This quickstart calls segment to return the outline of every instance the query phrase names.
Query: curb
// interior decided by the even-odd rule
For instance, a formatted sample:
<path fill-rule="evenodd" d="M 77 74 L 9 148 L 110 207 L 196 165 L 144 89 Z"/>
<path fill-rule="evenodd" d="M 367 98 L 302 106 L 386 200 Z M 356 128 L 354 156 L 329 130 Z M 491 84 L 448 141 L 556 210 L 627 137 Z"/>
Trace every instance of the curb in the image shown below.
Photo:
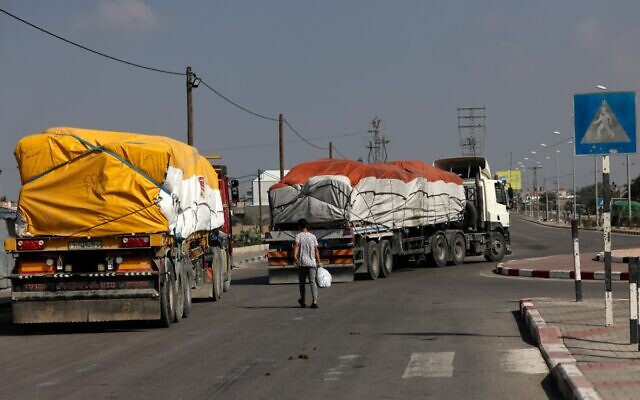
<path fill-rule="evenodd" d="M 263 251 L 267 249 L 268 249 L 268 244 L 262 244 L 260 245 L 256 245 L 240 247 L 234 247 L 233 252 L 234 255 L 239 255 L 254 252 Z"/>
<path fill-rule="evenodd" d="M 615 256 L 611 256 L 611 262 L 614 263 L 629 263 L 630 259 L 635 258 L 637 257 L 628 256 L 624 257 Z M 596 256 L 591 260 L 595 261 L 604 262 L 604 252 L 600 252 L 596 254 Z"/>
<path fill-rule="evenodd" d="M 563 342 L 561 333 L 558 327 L 547 325 L 536 308 L 531 299 L 521 299 L 519 303 L 520 312 L 531 335 L 535 340 L 539 347 L 543 357 L 551 371 L 551 373 L 564 397 L 568 399 L 574 399 L 595 400 L 602 399 L 589 380 L 585 377 L 576 363 L 575 359 L 568 350 Z"/>
<path fill-rule="evenodd" d="M 571 279 L 575 278 L 575 270 L 544 270 L 524 268 L 516 268 L 506 267 L 501 263 L 494 268 L 494 273 L 507 276 L 513 276 L 539 278 Z M 581 271 L 581 280 L 605 280 L 605 275 L 604 271 Z M 611 271 L 611 277 L 612 281 L 628 281 L 628 272 L 621 272 Z"/>
<path fill-rule="evenodd" d="M 258 256 L 245 259 L 239 261 L 235 263 L 237 265 L 246 263 L 250 263 L 254 262 L 263 261 L 267 259 L 267 255 L 260 255 L 262 256 Z"/>
<path fill-rule="evenodd" d="M 538 221 L 534 219 L 530 219 L 520 216 L 516 214 L 515 217 L 525 221 L 533 223 L 547 227 L 565 229 L 571 229 L 571 225 L 563 225 L 549 224 L 543 221 Z M 611 229 L 611 233 L 623 234 L 634 235 L 640 235 L 640 230 L 634 230 L 632 231 L 619 229 L 612 227 Z M 600 227 L 579 227 L 579 230 L 598 231 L 602 232 L 604 228 Z"/>

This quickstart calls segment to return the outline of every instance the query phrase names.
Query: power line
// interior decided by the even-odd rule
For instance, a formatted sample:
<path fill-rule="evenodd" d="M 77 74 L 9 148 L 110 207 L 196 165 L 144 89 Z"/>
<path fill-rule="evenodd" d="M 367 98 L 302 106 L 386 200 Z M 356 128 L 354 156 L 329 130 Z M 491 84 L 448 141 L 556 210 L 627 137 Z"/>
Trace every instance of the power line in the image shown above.
<path fill-rule="evenodd" d="M 241 149 L 261 147 L 270 147 L 277 146 L 279 142 L 269 142 L 271 143 L 266 143 L 243 145 L 234 146 L 226 147 L 221 147 L 213 149 L 208 149 L 203 152 L 212 151 L 237 150 Z M 346 137 L 364 135 L 368 132 L 358 132 L 356 133 L 351 133 L 332 135 L 317 137 L 312 138 L 311 140 L 315 140 Z M 302 139 L 294 139 L 290 140 L 285 140 L 284 143 L 299 143 L 303 141 Z M 334 147 L 335 150 L 335 144 Z"/>
<path fill-rule="evenodd" d="M 260 114 L 250 110 L 244 107 L 233 101 L 209 85 L 203 80 L 199 79 L 201 83 L 215 94 L 230 104 L 250 114 L 263 119 L 271 121 L 278 121 L 278 119 Z"/>
<path fill-rule="evenodd" d="M 293 132 L 301 139 L 308 144 L 313 147 L 320 150 L 328 150 L 328 147 L 321 147 L 314 144 L 309 141 L 305 138 L 293 128 L 286 118 L 284 121 L 285 123 L 291 130 Z"/>
<path fill-rule="evenodd" d="M 344 159 L 349 159 L 343 155 L 335 146 L 334 144 L 333 147 L 333 151 L 334 151 Z"/>
<path fill-rule="evenodd" d="M 4 13 L 10 17 L 46 34 L 63 41 L 69 44 L 84 50 L 103 57 L 132 66 L 143 69 L 172 75 L 185 76 L 186 74 L 182 72 L 178 72 L 161 69 L 147 66 L 135 63 L 116 57 L 92 49 L 58 35 L 25 20 L 5 10 L 0 8 L 0 12 Z"/>
<path fill-rule="evenodd" d="M 1 8 L 0 11 L 10 17 L 37 30 L 71 45 L 86 51 L 106 58 L 115 61 L 131 66 L 151 71 L 179 76 L 186 76 L 186 73 L 167 70 L 151 67 L 136 63 L 95 50 L 65 38 L 30 22 L 19 17 Z M 194 78 L 220 98 L 239 109 L 257 117 L 274 122 L 279 119 L 255 112 L 235 102 L 208 84 L 201 78 Z M 328 147 L 324 147 L 318 146 L 312 143 L 304 137 L 285 119 L 285 124 L 303 141 L 311 146 L 320 150 L 328 150 Z"/>

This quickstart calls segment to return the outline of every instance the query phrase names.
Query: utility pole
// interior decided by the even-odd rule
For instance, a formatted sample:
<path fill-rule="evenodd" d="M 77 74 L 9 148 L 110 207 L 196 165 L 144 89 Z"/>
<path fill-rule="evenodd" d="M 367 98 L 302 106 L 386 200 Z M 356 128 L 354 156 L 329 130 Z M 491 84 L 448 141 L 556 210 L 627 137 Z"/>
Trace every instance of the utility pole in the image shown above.
<path fill-rule="evenodd" d="M 187 144 L 193 146 L 193 116 L 192 97 L 193 79 L 194 75 L 190 66 L 187 66 L 186 71 L 186 78 L 187 100 Z"/>
<path fill-rule="evenodd" d="M 457 109 L 458 115 L 458 126 L 461 150 L 461 155 L 470 155 L 474 156 L 483 154 L 483 146 L 486 133 L 486 106 L 480 107 L 462 107 Z"/>
<path fill-rule="evenodd" d="M 370 141 L 367 147 L 369 149 L 368 162 L 371 163 L 386 162 L 387 159 L 386 144 L 389 143 L 385 135 L 380 132 L 380 126 L 381 120 L 376 116 L 371 123 L 371 128 L 367 133 L 372 133 L 374 137 L 373 141 Z"/>
<path fill-rule="evenodd" d="M 261 173 L 262 173 L 260 169 L 258 169 L 258 197 L 259 217 L 259 229 L 261 234 L 263 232 L 262 215 L 262 200 L 261 179 Z"/>
<path fill-rule="evenodd" d="M 332 159 L 333 149 L 332 142 L 329 142 L 329 159 Z"/>
<path fill-rule="evenodd" d="M 284 176 L 284 141 L 283 139 L 284 135 L 283 128 L 284 122 L 284 118 L 282 113 L 280 113 L 279 116 L 278 120 L 279 128 L 279 158 L 280 176 L 280 180 L 282 180 Z"/>
<path fill-rule="evenodd" d="M 533 171 L 533 197 L 535 197 L 536 201 L 536 219 L 539 220 L 540 218 L 539 196 L 537 176 L 537 170 L 543 167 L 538 165 L 534 165 L 536 166 L 530 167 Z"/>

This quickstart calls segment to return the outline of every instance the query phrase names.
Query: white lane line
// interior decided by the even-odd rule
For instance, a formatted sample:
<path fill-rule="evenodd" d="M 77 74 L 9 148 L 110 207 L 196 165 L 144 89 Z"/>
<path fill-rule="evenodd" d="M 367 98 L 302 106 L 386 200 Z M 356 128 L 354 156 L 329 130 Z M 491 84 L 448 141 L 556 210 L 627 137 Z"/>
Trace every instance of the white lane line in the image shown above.
<path fill-rule="evenodd" d="M 453 374 L 453 361 L 455 356 L 455 352 L 427 352 L 423 353 L 412 353 L 411 357 L 402 377 L 404 379 L 416 377 L 424 377 L 428 378 L 435 377 L 451 377 Z"/>
<path fill-rule="evenodd" d="M 549 370 L 538 348 L 528 348 L 524 349 L 517 349 L 500 351 L 500 363 L 503 371 L 507 373 L 536 374 L 547 374 Z"/>
<path fill-rule="evenodd" d="M 324 371 L 324 381 L 338 381 L 343 373 L 344 370 L 352 366 L 353 363 L 357 361 L 361 355 L 349 354 L 338 357 L 338 365 L 332 368 L 328 369 Z"/>

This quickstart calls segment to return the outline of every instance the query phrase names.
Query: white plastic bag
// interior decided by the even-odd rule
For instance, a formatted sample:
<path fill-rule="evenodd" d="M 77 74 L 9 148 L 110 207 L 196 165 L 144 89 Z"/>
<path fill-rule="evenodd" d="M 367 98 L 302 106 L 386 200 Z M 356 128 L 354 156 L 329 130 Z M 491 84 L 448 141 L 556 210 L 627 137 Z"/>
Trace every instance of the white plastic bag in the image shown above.
<path fill-rule="evenodd" d="M 332 277 L 328 270 L 320 266 L 317 269 L 316 281 L 317 285 L 321 288 L 327 288 L 331 286 L 332 281 Z"/>

